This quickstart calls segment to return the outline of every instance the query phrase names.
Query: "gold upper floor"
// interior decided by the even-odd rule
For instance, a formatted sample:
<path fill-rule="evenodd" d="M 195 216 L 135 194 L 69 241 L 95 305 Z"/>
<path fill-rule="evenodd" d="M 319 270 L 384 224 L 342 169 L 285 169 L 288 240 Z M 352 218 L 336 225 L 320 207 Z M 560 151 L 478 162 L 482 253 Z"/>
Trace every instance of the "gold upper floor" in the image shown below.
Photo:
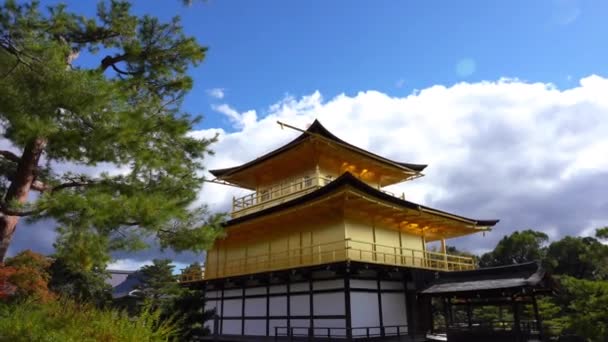
<path fill-rule="evenodd" d="M 256 191 L 240 197 L 233 197 L 232 202 L 232 218 L 240 217 L 283 203 L 312 192 L 328 184 L 339 177 L 339 175 L 323 170 L 318 167 L 314 170 L 295 177 L 289 178 L 261 188 Z M 379 190 L 394 197 L 391 192 L 380 189 Z M 398 198 L 405 199 L 404 193 Z M 378 184 L 371 184 L 367 183 L 371 186 L 378 186 Z"/>
<path fill-rule="evenodd" d="M 267 189 L 274 188 L 282 184 L 307 175 L 315 174 L 319 177 L 319 169 L 323 177 L 336 177 L 346 172 L 351 173 L 370 185 L 380 188 L 407 180 L 422 176 L 421 172 L 427 165 L 396 162 L 374 154 L 344 142 L 332 134 L 316 120 L 308 129 L 295 139 L 283 146 L 256 159 L 239 166 L 224 169 L 210 170 L 217 179 L 258 193 Z"/>

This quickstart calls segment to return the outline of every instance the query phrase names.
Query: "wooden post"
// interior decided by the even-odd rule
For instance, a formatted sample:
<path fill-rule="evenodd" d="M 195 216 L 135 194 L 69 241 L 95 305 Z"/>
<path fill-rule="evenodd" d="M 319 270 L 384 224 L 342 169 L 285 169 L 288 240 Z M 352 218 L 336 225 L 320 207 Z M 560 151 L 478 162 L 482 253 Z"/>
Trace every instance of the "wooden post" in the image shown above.
<path fill-rule="evenodd" d="M 421 264 L 422 267 L 427 267 L 426 258 L 427 260 L 427 252 L 426 254 L 427 248 L 426 243 L 426 239 L 423 234 L 422 238 L 423 256 Z M 414 254 L 413 249 L 412 251 L 412 257 Z M 413 260 L 413 264 L 415 265 L 415 263 Z M 424 235 L 424 232 L 423 233 Z"/>
<path fill-rule="evenodd" d="M 537 328 L 539 332 L 539 340 L 543 342 L 543 329 L 541 320 L 535 295 L 532 292 L 532 301 L 534 312 L 536 323 Z"/>
<path fill-rule="evenodd" d="M 345 319 L 346 337 L 347 341 L 352 341 L 352 324 L 351 301 L 350 278 L 350 270 L 347 266 L 344 278 L 345 308 Z"/>
<path fill-rule="evenodd" d="M 471 304 L 470 299 L 467 299 L 467 312 L 468 326 L 470 333 L 472 330 L 472 308 Z"/>
<path fill-rule="evenodd" d="M 444 265 L 444 267 L 447 271 L 449 267 L 448 268 L 447 250 L 446 242 L 444 238 L 442 238 L 441 241 L 441 251 L 443 255 Z"/>
<path fill-rule="evenodd" d="M 513 330 L 515 335 L 514 337 L 516 338 L 515 341 L 521 341 L 522 339 L 521 329 L 520 322 L 519 306 L 515 298 L 512 298 L 512 305 L 514 321 L 514 325 Z"/>
<path fill-rule="evenodd" d="M 444 321 L 446 332 L 447 333 L 449 325 L 450 325 L 449 322 L 450 321 L 449 316 L 449 307 L 448 309 L 449 298 L 445 297 L 443 299 Z"/>

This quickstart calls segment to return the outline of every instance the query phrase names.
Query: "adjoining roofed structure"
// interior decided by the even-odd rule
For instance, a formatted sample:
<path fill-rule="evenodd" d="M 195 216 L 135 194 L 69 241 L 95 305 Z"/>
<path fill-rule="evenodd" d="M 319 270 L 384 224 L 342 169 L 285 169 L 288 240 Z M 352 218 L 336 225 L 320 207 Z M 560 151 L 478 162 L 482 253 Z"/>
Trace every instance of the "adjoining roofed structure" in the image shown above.
<path fill-rule="evenodd" d="M 551 294 L 555 288 L 555 282 L 537 261 L 522 264 L 446 273 L 441 273 L 433 284 L 420 293 L 424 296 L 429 296 L 440 300 L 443 308 L 443 314 L 446 324 L 447 340 L 451 342 L 490 341 L 498 342 L 505 341 L 542 341 L 542 324 L 536 300 L 537 295 Z"/>

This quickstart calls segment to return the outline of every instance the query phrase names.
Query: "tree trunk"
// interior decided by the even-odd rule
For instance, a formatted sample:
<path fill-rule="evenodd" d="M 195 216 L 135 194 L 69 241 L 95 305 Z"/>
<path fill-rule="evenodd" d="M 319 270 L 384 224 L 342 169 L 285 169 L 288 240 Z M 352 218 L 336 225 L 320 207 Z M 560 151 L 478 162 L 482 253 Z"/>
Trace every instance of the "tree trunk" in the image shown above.
<path fill-rule="evenodd" d="M 4 201 L 7 205 L 15 202 L 22 204 L 27 201 L 31 186 L 35 179 L 39 160 L 46 144 L 46 139 L 38 138 L 27 144 L 25 148 L 18 164 L 16 173 L 7 191 Z M 0 264 L 3 263 L 18 222 L 20 217 L 3 214 L 0 218 Z"/>

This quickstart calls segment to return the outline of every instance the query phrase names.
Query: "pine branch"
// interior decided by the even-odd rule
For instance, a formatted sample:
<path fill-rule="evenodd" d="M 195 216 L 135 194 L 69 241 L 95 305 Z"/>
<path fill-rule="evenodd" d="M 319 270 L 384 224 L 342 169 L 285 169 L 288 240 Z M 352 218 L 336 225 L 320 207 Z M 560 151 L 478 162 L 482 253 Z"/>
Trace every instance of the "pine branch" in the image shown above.
<path fill-rule="evenodd" d="M 128 56 L 127 54 L 121 54 L 123 55 L 113 56 L 115 57 L 109 56 L 109 55 L 103 58 L 101 62 L 100 69 L 101 71 L 105 71 L 108 67 L 112 67 L 116 70 L 115 64 L 126 60 Z"/>
<path fill-rule="evenodd" d="M 49 190 L 49 186 L 46 184 L 40 181 L 37 180 L 33 182 L 30 187 L 31 189 L 42 193 L 48 190 Z"/>
<path fill-rule="evenodd" d="M 76 181 L 72 180 L 72 181 L 65 183 L 63 183 L 51 188 L 50 191 L 53 192 L 59 191 L 64 189 L 71 188 L 89 186 L 90 186 L 96 183 L 92 182 L 80 181 Z"/>
<path fill-rule="evenodd" d="M 17 155 L 12 152 L 5 150 L 0 150 L 0 156 L 4 157 L 7 160 L 17 163 L 19 163 L 20 159 Z"/>
<path fill-rule="evenodd" d="M 21 217 L 26 216 L 30 216 L 39 213 L 39 211 L 37 210 L 21 211 L 10 208 L 9 208 L 7 204 L 1 201 L 0 206 L 0 213 L 1 213 L 7 216 L 17 216 Z"/>

